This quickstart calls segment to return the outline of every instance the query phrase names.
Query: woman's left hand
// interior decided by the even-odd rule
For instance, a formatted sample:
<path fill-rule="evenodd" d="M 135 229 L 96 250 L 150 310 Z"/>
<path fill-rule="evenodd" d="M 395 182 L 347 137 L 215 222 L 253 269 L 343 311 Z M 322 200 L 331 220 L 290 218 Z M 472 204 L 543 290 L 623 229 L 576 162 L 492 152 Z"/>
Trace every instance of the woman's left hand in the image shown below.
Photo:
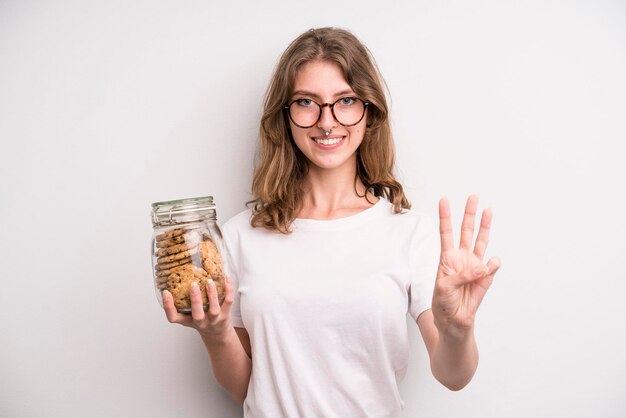
<path fill-rule="evenodd" d="M 434 320 L 435 324 L 439 331 L 449 337 L 463 337 L 472 329 L 476 312 L 484 296 L 492 283 L 494 276 L 500 265 L 500 260 L 496 257 L 492 257 L 485 265 L 483 258 L 488 243 L 492 217 L 492 213 L 490 209 L 483 210 L 479 231 L 472 250 L 472 242 L 474 230 L 474 223 L 478 202 L 478 197 L 472 194 L 467 201 L 461 229 L 460 247 L 455 249 L 452 229 L 449 204 L 446 198 L 440 200 L 439 205 L 441 248 L 441 253 L 432 304 Z"/>

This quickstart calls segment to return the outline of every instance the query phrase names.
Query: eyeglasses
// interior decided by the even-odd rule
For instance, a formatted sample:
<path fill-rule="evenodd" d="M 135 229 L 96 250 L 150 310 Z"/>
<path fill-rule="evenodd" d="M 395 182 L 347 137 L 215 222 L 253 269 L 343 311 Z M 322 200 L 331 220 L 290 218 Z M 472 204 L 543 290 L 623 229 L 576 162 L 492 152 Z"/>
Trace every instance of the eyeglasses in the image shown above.
<path fill-rule="evenodd" d="M 343 97 L 332 103 L 326 103 L 320 104 L 311 99 L 305 98 L 297 99 L 284 106 L 284 110 L 288 113 L 290 120 L 297 126 L 301 128 L 309 128 L 315 125 L 321 117 L 323 107 L 329 107 L 334 118 L 340 124 L 347 127 L 357 125 L 363 118 L 366 110 L 370 103 L 356 97 Z"/>

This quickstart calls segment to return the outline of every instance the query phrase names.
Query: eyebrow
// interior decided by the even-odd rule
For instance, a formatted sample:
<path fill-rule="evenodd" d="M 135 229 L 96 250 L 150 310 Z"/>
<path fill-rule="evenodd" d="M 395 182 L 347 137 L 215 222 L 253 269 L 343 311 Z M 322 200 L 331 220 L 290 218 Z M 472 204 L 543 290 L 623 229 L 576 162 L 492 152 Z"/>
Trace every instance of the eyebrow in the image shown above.
<path fill-rule="evenodd" d="M 319 96 L 315 93 L 309 91 L 303 90 L 298 90 L 293 93 L 291 97 L 299 95 L 312 97 L 317 99 L 321 101 L 322 100 L 320 96 Z M 348 95 L 352 95 L 356 96 L 356 93 L 351 89 L 347 90 L 344 90 L 334 94 L 333 97 L 336 97 Z"/>

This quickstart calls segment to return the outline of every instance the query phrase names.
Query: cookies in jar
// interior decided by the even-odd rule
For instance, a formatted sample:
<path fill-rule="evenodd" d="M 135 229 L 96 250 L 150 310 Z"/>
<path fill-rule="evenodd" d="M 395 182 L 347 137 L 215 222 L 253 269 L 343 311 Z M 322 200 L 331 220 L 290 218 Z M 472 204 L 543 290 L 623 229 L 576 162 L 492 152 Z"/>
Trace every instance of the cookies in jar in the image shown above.
<path fill-rule="evenodd" d="M 209 303 L 206 293 L 207 281 L 212 279 L 216 286 L 220 305 L 224 298 L 224 275 L 222 235 L 217 224 L 216 207 L 211 196 L 152 203 L 152 221 L 154 230 L 151 249 L 154 281 L 157 298 L 162 306 L 162 291 L 167 290 L 172 294 L 176 309 L 182 313 L 191 313 L 189 290 L 193 282 L 198 283 L 202 294 L 204 309 L 208 311 Z"/>

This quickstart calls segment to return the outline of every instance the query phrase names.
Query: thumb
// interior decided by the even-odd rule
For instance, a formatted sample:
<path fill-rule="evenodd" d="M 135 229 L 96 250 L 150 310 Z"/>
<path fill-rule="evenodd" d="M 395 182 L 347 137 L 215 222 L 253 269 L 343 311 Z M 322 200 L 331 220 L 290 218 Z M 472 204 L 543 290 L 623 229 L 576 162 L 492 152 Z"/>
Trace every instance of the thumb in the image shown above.
<path fill-rule="evenodd" d="M 486 276 L 489 271 L 488 267 L 485 264 L 479 263 L 469 267 L 469 266 L 462 271 L 455 275 L 456 280 L 455 281 L 458 286 L 461 286 L 473 282 L 482 278 Z"/>

